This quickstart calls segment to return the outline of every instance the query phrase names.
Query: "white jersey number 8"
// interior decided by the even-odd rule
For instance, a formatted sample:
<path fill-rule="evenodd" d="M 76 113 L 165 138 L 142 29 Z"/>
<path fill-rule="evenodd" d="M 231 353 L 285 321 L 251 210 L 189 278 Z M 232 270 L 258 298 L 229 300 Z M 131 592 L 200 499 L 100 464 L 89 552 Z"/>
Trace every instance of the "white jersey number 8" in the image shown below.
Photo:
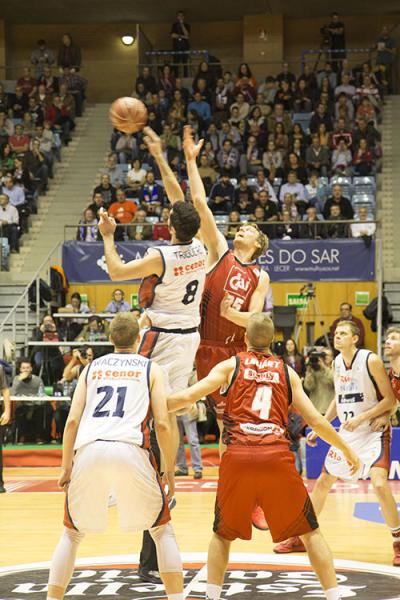
<path fill-rule="evenodd" d="M 258 387 L 252 403 L 252 411 L 256 412 L 257 410 L 259 413 L 259 415 L 262 420 L 267 420 L 269 417 L 272 401 L 272 388 L 268 386 L 261 386 Z"/>

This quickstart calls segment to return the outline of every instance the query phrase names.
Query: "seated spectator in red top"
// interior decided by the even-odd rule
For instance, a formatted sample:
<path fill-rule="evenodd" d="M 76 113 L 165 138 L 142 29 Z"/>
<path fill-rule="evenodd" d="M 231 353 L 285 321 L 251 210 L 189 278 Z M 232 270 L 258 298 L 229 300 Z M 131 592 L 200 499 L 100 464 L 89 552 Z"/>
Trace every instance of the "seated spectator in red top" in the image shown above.
<path fill-rule="evenodd" d="M 22 89 L 23 93 L 25 93 L 28 97 L 33 95 L 36 91 L 36 79 L 32 75 L 30 67 L 23 67 L 23 74 L 17 81 L 16 85 Z"/>
<path fill-rule="evenodd" d="M 138 206 L 132 201 L 126 199 L 125 192 L 121 189 L 116 190 L 116 201 L 111 204 L 108 210 L 109 215 L 115 217 L 118 211 L 118 219 L 121 224 L 126 224 L 131 222 L 138 208 Z"/>
<path fill-rule="evenodd" d="M 28 108 L 28 97 L 24 92 L 22 87 L 17 85 L 14 93 L 9 95 L 9 108 L 11 111 L 11 115 L 13 119 L 22 119 L 24 114 Z"/>
<path fill-rule="evenodd" d="M 140 202 L 141 208 L 143 208 L 148 215 L 157 215 L 161 213 L 161 208 L 164 201 L 164 196 L 162 187 L 156 183 L 154 173 L 151 171 L 149 171 L 146 176 L 144 185 L 141 194 L 140 198 Z"/>
<path fill-rule="evenodd" d="M 58 52 L 57 63 L 58 67 L 62 69 L 66 67 L 79 71 L 81 64 L 82 59 L 80 47 L 76 44 L 74 42 L 70 34 L 66 32 L 62 37 Z"/>
<path fill-rule="evenodd" d="M 337 147 L 341 139 L 344 139 L 348 147 L 351 147 L 353 140 L 352 132 L 346 128 L 346 122 L 344 118 L 339 118 L 336 122 L 334 131 L 332 135 L 332 144 L 333 148 Z"/>
<path fill-rule="evenodd" d="M 361 118 L 365 119 L 367 122 L 371 122 L 376 123 L 376 111 L 368 97 L 363 97 L 357 109 L 356 114 L 357 120 Z"/>
<path fill-rule="evenodd" d="M 252 73 L 251 69 L 247 63 L 241 63 L 239 67 L 238 72 L 236 84 L 238 87 L 243 81 L 243 79 L 248 83 L 255 89 L 257 89 L 257 82 L 255 78 Z"/>
<path fill-rule="evenodd" d="M 356 345 L 360 348 L 364 347 L 365 329 L 362 320 L 352 315 L 352 305 L 347 302 L 343 302 L 340 306 L 340 316 L 334 320 L 330 327 L 329 336 L 330 339 L 333 340 L 334 334 L 338 323 L 343 320 L 347 320 L 351 321 L 355 323 L 359 329 L 360 335 Z"/>
<path fill-rule="evenodd" d="M 22 154 L 28 151 L 29 147 L 29 143 L 30 141 L 29 136 L 23 133 L 23 127 L 20 123 L 15 126 L 15 134 L 9 137 L 9 143 L 12 149 L 15 154 Z"/>
<path fill-rule="evenodd" d="M 359 176 L 366 176 L 370 175 L 373 171 L 375 162 L 374 152 L 369 148 L 367 140 L 364 138 L 360 140 L 358 147 L 355 150 L 353 158 L 354 173 Z"/>
<path fill-rule="evenodd" d="M 168 241 L 172 238 L 169 229 L 169 219 L 170 209 L 167 207 L 163 207 L 159 218 L 159 222 L 154 224 L 153 229 L 153 240 L 163 240 Z"/>

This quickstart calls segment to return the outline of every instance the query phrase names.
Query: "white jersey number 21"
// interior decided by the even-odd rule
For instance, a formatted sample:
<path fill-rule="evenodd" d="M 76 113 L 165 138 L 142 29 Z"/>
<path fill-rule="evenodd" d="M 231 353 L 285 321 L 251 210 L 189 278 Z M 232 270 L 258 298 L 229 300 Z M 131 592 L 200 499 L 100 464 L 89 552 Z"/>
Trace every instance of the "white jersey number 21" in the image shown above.
<path fill-rule="evenodd" d="M 252 403 L 252 411 L 256 412 L 257 410 L 259 413 L 259 415 L 262 420 L 267 420 L 269 417 L 272 401 L 272 388 L 268 386 L 261 386 L 258 387 Z"/>

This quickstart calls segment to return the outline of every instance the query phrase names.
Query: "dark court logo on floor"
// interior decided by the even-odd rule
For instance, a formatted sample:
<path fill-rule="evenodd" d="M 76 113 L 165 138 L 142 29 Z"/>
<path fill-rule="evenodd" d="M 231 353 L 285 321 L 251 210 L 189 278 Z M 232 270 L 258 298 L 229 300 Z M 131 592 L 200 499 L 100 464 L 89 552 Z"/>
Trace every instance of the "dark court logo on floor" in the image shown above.
<path fill-rule="evenodd" d="M 294 556 L 284 557 L 272 555 L 248 554 L 232 554 L 230 565 L 225 578 L 222 598 L 240 598 L 240 600 L 253 600 L 261 594 L 265 597 L 281 597 L 289 600 L 316 599 L 325 597 L 320 585 L 306 558 Z M 76 598 L 110 600 L 151 600 L 164 597 L 163 586 L 144 583 L 139 580 L 137 573 L 137 556 L 119 556 L 99 557 L 80 560 L 67 591 L 66 597 L 72 600 Z M 366 600 L 400 600 L 400 570 L 393 567 L 349 561 L 337 561 L 337 575 L 342 597 Z M 0 600 L 41 600 L 47 589 L 48 562 L 0 568 Z M 183 554 L 184 567 L 185 597 L 189 599 L 204 599 L 206 588 L 206 557 L 204 553 Z"/>

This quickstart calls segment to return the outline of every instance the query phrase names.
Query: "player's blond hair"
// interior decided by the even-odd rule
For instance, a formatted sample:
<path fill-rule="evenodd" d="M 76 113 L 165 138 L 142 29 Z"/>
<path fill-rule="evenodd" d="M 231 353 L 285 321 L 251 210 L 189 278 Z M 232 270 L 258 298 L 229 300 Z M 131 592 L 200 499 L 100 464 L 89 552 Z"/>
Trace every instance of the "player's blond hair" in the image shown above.
<path fill-rule="evenodd" d="M 110 336 L 112 341 L 116 348 L 128 348 L 133 346 L 138 336 L 139 330 L 139 325 L 137 319 L 133 313 L 127 312 L 121 312 L 116 315 L 111 322 L 110 329 Z"/>
<path fill-rule="evenodd" d="M 269 239 L 267 235 L 262 232 L 256 223 L 252 222 L 248 222 L 245 226 L 250 226 L 254 228 L 258 233 L 258 237 L 256 241 L 259 245 L 254 252 L 252 256 L 252 260 L 255 260 L 261 256 L 264 255 L 268 248 L 269 244 Z"/>
<path fill-rule="evenodd" d="M 350 329 L 352 336 L 356 336 L 360 338 L 361 333 L 359 328 L 356 323 L 350 320 L 342 320 L 337 323 L 336 328 L 341 327 L 347 327 Z"/>
<path fill-rule="evenodd" d="M 400 327 L 398 326 L 391 326 L 386 332 L 386 336 L 387 336 L 392 333 L 396 333 L 400 335 Z"/>
<path fill-rule="evenodd" d="M 250 316 L 246 329 L 246 333 L 249 344 L 252 348 L 259 349 L 264 349 L 269 347 L 273 340 L 274 336 L 274 325 L 272 320 L 266 313 L 255 313 Z"/>

